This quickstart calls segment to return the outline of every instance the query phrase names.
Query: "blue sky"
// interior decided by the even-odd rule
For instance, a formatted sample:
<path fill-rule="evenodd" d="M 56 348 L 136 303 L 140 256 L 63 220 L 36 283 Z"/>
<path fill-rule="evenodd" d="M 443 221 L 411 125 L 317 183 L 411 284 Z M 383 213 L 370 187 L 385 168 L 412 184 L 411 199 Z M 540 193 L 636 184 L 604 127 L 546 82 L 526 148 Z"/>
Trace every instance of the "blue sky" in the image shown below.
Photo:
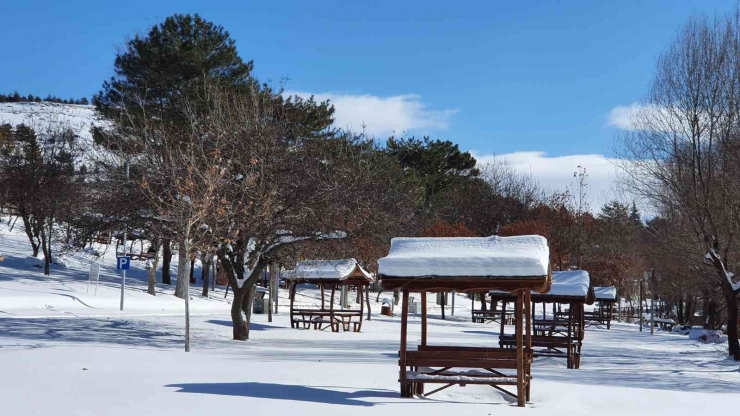
<path fill-rule="evenodd" d="M 338 123 L 356 129 L 364 122 L 369 132 L 379 136 L 406 132 L 451 140 L 481 156 L 517 154 L 523 166 L 545 181 L 554 174 L 540 171 L 541 164 L 556 162 L 553 169 L 565 170 L 560 180 L 567 178 L 581 159 L 588 166 L 590 155 L 607 154 L 619 128 L 610 124 L 610 114 L 617 107 L 630 105 L 644 95 L 653 72 L 655 60 L 687 18 L 696 13 L 723 13 L 734 8 L 734 1 L 468 1 L 270 1 L 126 1 L 33 2 L 0 0 L 0 50 L 3 56 L 0 67 L 0 90 L 68 97 L 91 96 L 111 73 L 115 52 L 127 36 L 144 31 L 173 13 L 196 13 L 225 27 L 236 41 L 242 58 L 255 60 L 256 74 L 262 81 L 288 78 L 287 89 L 303 94 L 316 94 L 336 101 Z M 607 168 L 594 166 L 591 172 Z"/>

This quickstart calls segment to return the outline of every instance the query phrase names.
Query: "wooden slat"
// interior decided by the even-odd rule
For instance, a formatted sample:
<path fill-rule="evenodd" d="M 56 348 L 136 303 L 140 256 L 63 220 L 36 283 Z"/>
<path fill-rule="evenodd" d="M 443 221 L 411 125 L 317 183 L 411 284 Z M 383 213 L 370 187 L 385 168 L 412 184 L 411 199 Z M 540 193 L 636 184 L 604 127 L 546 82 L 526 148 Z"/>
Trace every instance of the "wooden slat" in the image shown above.
<path fill-rule="evenodd" d="M 452 358 L 490 359 L 510 359 L 515 360 L 517 357 L 517 353 L 509 349 L 502 351 L 442 351 L 438 350 L 436 351 L 432 350 L 424 351 L 407 351 L 407 357 L 429 357 Z"/>
<path fill-rule="evenodd" d="M 517 369 L 517 360 L 495 360 L 491 359 L 485 360 L 463 359 L 453 359 L 425 357 L 417 358 L 413 358 L 407 357 L 406 364 L 407 366 L 418 367 L 439 367 L 462 368 L 481 369 L 485 368 L 506 369 Z"/>

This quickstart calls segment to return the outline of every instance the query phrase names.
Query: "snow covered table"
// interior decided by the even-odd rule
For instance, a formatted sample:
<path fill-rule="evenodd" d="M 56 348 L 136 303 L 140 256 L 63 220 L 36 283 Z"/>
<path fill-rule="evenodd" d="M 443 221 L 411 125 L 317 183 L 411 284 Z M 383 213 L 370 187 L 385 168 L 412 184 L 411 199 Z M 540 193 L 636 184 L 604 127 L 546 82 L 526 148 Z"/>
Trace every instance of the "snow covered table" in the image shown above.
<path fill-rule="evenodd" d="M 291 327 L 296 328 L 313 328 L 317 330 L 322 330 L 328 326 L 335 332 L 339 332 L 340 327 L 345 331 L 353 330 L 355 332 L 360 332 L 364 313 L 363 288 L 365 293 L 365 301 L 368 307 L 368 319 L 370 313 L 368 285 L 374 281 L 373 276 L 361 267 L 355 259 L 346 259 L 342 260 L 316 260 L 299 262 L 294 270 L 288 270 L 284 272 L 285 279 L 290 282 L 290 311 Z M 321 304 L 320 309 L 295 307 L 295 298 L 297 284 L 318 284 L 321 295 Z M 359 309 L 335 309 L 334 304 L 336 289 L 340 287 L 356 287 L 359 301 Z M 331 287 L 331 294 L 328 309 L 325 300 L 325 286 Z"/>
<path fill-rule="evenodd" d="M 610 329 L 610 325 L 613 314 L 613 306 L 617 298 L 616 287 L 594 287 L 594 298 L 596 305 L 594 312 L 585 312 L 586 324 L 588 326 L 602 327 L 606 324 L 606 329 Z"/>
<path fill-rule="evenodd" d="M 519 406 L 524 406 L 530 395 L 532 353 L 530 327 L 527 328 L 526 346 L 524 340 L 523 316 L 530 316 L 531 291 L 538 293 L 549 291 L 551 282 L 549 250 L 546 239 L 540 236 L 494 237 L 481 238 L 393 238 L 388 256 L 379 259 L 379 273 L 384 289 L 400 289 L 402 293 L 401 334 L 399 354 L 399 382 L 402 397 L 427 396 L 455 385 L 486 384 L 516 398 Z M 454 346 L 431 346 L 427 344 L 427 319 L 426 292 L 451 292 L 486 293 L 491 290 L 515 291 L 514 312 L 518 342 L 515 348 L 477 348 Z M 410 291 L 421 292 L 421 342 L 416 351 L 407 351 L 407 339 L 409 296 Z M 425 383 L 442 383 L 442 387 L 424 394 Z M 516 386 L 516 394 L 500 386 Z"/>
<path fill-rule="evenodd" d="M 552 271 L 552 284 L 549 293 L 532 293 L 532 319 L 527 321 L 531 326 L 532 337 L 531 341 L 534 356 L 559 357 L 566 358 L 566 364 L 568 369 L 578 369 L 580 365 L 580 359 L 584 334 L 584 306 L 589 298 L 593 299 L 590 283 L 590 274 L 585 270 Z M 515 296 L 511 293 L 499 291 L 490 291 L 492 305 L 502 304 L 500 312 L 503 316 L 507 313 L 507 304 L 515 302 Z M 517 346 L 517 333 L 511 334 L 506 334 L 506 328 L 502 319 L 499 334 L 499 345 L 503 348 L 513 348 Z M 541 303 L 541 315 L 537 310 L 537 303 Z M 551 311 L 548 315 L 548 306 L 551 306 Z"/>

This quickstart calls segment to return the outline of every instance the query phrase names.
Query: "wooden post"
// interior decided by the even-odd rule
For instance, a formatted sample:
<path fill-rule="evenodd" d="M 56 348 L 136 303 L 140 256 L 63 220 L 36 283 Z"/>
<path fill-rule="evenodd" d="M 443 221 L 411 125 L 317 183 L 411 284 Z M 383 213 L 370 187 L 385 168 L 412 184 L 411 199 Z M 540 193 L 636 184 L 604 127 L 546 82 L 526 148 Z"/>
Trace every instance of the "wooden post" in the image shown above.
<path fill-rule="evenodd" d="M 291 282 L 289 283 L 290 287 L 289 289 L 290 305 L 290 314 L 291 326 L 293 329 L 294 325 L 294 305 L 296 286 L 295 282 Z"/>
<path fill-rule="evenodd" d="M 360 309 L 359 323 L 357 327 L 358 333 L 361 329 L 361 327 L 364 314 L 364 304 L 362 295 L 363 287 L 362 283 L 358 283 L 357 288 L 357 294 L 359 299 Z"/>
<path fill-rule="evenodd" d="M 427 344 L 427 295 L 426 291 L 422 291 L 421 294 L 421 345 L 426 346 Z"/>
<path fill-rule="evenodd" d="M 365 293 L 367 308 L 367 320 L 370 321 L 371 319 L 371 308 L 369 295 L 370 291 L 370 290 L 369 286 Z"/>
<path fill-rule="evenodd" d="M 406 362 L 407 340 L 408 309 L 409 307 L 409 291 L 405 287 L 402 292 L 403 292 L 401 320 L 401 335 L 399 355 L 400 377 L 399 376 L 400 383 L 401 397 L 410 397 L 409 390 L 407 386 L 406 375 Z"/>
<path fill-rule="evenodd" d="M 568 344 L 567 349 L 567 368 L 569 369 L 573 368 L 573 349 L 572 345 L 573 335 L 573 315 L 574 317 L 573 310 L 573 305 L 572 302 L 569 306 L 568 317 L 567 336 L 567 340 Z"/>
<path fill-rule="evenodd" d="M 502 302 L 501 316 L 500 323 L 499 348 L 503 348 L 503 338 L 505 334 L 505 325 L 506 315 L 507 303 L 504 299 Z"/>
<path fill-rule="evenodd" d="M 523 322 L 523 315 L 522 310 L 524 302 L 524 289 L 517 290 L 517 297 L 515 309 L 515 317 L 517 360 L 517 391 L 518 407 L 525 407 L 525 401 L 524 378 L 525 374 L 524 363 L 524 355 Z"/>
<path fill-rule="evenodd" d="M 274 266 L 270 265 L 269 268 L 268 292 L 268 322 L 272 322 L 272 309 L 273 289 L 273 283 L 272 285 L 273 277 L 273 270 L 272 270 Z"/>
<path fill-rule="evenodd" d="M 324 284 L 320 284 L 321 303 L 321 309 L 322 311 L 325 310 L 325 295 Z"/>
<path fill-rule="evenodd" d="M 334 301 L 336 289 L 336 285 L 332 284 L 331 296 L 330 301 L 330 325 L 333 332 L 335 332 L 339 332 L 339 328 L 337 324 L 336 328 L 336 331 L 334 330 L 335 328 L 334 315 Z"/>
<path fill-rule="evenodd" d="M 525 291 L 526 297 L 525 296 L 526 311 L 525 313 L 527 321 L 527 339 L 526 343 L 527 353 L 531 355 L 532 349 L 532 331 L 534 327 L 534 320 L 532 310 L 530 310 L 529 305 L 535 306 L 534 305 L 531 300 L 531 291 L 527 290 Z M 528 362 L 525 366 L 525 372 L 524 376 L 528 378 L 524 380 L 526 381 L 525 389 L 525 400 L 528 401 L 530 400 L 530 387 L 531 381 L 530 374 L 529 365 Z"/>

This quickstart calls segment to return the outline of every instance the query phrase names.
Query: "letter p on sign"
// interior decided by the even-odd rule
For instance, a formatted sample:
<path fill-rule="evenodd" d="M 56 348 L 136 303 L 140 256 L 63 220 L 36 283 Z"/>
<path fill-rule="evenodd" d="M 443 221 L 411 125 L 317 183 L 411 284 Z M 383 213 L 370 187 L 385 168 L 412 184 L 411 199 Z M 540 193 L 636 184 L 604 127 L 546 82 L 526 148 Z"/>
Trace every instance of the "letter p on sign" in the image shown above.
<path fill-rule="evenodd" d="M 129 270 L 130 268 L 130 261 L 131 261 L 130 257 L 117 257 L 117 269 L 120 270 Z"/>

